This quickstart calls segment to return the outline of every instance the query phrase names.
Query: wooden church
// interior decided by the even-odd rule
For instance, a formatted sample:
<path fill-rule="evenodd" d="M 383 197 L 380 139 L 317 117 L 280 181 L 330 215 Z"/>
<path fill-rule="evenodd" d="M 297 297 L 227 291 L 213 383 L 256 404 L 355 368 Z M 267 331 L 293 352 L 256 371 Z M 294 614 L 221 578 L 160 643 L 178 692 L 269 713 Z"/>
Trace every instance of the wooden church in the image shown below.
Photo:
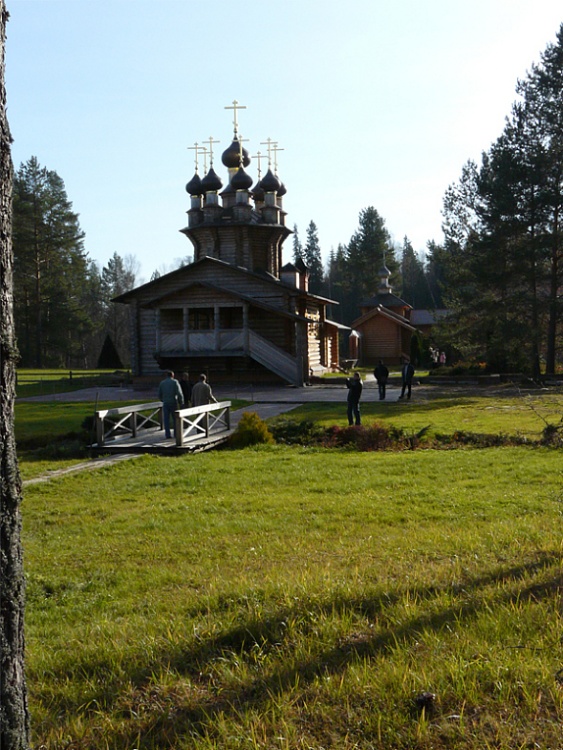
<path fill-rule="evenodd" d="M 363 365 L 374 366 L 381 358 L 387 365 L 398 365 L 410 356 L 411 339 L 418 327 L 412 318 L 413 310 L 412 306 L 394 294 L 389 283 L 390 271 L 384 264 L 379 272 L 380 283 L 375 295 L 368 299 L 360 302 L 360 316 L 351 323 L 353 330 L 350 340 L 350 354 Z"/>
<path fill-rule="evenodd" d="M 286 226 L 283 200 L 286 190 L 277 173 L 276 145 L 268 138 L 268 169 L 262 178 L 258 159 L 258 177 L 255 183 L 247 170 L 252 161 L 238 132 L 237 109 L 242 109 L 235 100 L 230 108 L 234 110 L 234 136 L 231 144 L 222 154 L 221 162 L 226 169 L 226 188 L 213 165 L 213 138 L 208 139 L 209 149 L 195 145 L 195 174 L 186 186 L 190 199 L 188 226 L 181 230 L 194 246 L 194 262 L 117 297 L 114 302 L 128 305 L 131 313 L 131 363 L 135 382 L 156 380 L 167 369 L 189 371 L 195 375 L 206 371 L 213 382 L 241 382 L 280 383 L 303 386 L 310 377 L 338 363 L 338 341 L 339 325 L 327 319 L 327 306 L 335 301 L 308 293 L 308 269 L 303 263 L 282 265 L 282 245 L 291 232 Z M 198 172 L 198 159 L 203 152 L 209 159 L 209 168 L 202 179 Z"/>

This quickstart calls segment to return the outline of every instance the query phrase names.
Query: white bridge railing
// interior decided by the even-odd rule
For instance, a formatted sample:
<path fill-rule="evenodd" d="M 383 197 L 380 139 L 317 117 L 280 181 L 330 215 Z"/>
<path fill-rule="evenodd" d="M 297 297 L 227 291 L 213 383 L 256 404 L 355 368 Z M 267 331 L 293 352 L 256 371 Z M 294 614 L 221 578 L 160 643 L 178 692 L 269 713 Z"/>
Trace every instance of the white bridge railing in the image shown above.
<path fill-rule="evenodd" d="M 96 434 L 98 446 L 103 446 L 107 441 L 126 436 L 135 438 L 140 431 L 151 429 L 163 429 L 162 401 L 96 411 Z"/>
<path fill-rule="evenodd" d="M 96 435 L 98 448 L 115 439 L 135 438 L 144 431 L 153 433 L 163 429 L 162 401 L 96 411 Z M 176 445 L 180 447 L 197 438 L 207 438 L 212 434 L 230 430 L 230 415 L 231 401 L 224 401 L 196 407 L 178 409 L 174 412 Z"/>
<path fill-rule="evenodd" d="M 180 447 L 185 445 L 188 441 L 203 437 L 207 438 L 213 433 L 230 430 L 230 415 L 231 401 L 224 401 L 201 406 L 180 409 L 175 412 L 175 433 L 176 445 Z"/>

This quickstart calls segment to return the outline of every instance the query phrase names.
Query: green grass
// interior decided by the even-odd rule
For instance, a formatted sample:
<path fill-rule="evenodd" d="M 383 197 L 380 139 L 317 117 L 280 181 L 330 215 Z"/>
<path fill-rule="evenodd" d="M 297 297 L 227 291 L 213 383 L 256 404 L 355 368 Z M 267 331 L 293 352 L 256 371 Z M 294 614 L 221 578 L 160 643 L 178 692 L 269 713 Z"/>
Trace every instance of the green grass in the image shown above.
<path fill-rule="evenodd" d="M 92 431 L 84 430 L 82 424 L 86 418 L 94 416 L 95 410 L 114 407 L 116 402 L 73 402 L 49 401 L 51 402 L 17 402 L 15 408 L 15 426 L 20 472 L 24 481 L 81 463 L 90 457 L 86 447 L 91 441 L 96 441 Z M 240 408 L 249 402 L 238 399 L 231 399 L 232 409 Z M 119 402 L 119 406 L 126 406 L 144 402 L 141 400 Z"/>
<path fill-rule="evenodd" d="M 413 400 L 409 402 L 361 402 L 362 422 L 367 423 L 376 421 L 397 426 L 406 430 L 417 431 L 430 424 L 429 434 L 451 434 L 460 430 L 483 433 L 521 435 L 536 439 L 540 436 L 546 421 L 557 425 L 563 414 L 563 394 L 559 391 L 522 395 L 504 395 L 502 391 L 492 389 L 482 395 L 460 396 L 449 395 L 423 400 L 417 400 L 417 393 L 413 390 Z M 331 403 L 318 403 L 308 404 L 291 411 L 291 417 L 297 419 L 311 419 L 324 425 L 341 424 L 346 422 L 346 405 L 343 398 L 342 406 Z"/>
<path fill-rule="evenodd" d="M 560 451 L 526 448 L 357 454 L 276 446 L 174 458 L 145 457 L 87 474 L 77 474 L 27 488 L 23 507 L 28 596 L 27 622 L 28 676 L 35 746 L 80 748 L 336 748 L 440 750 L 447 748 L 553 748 L 560 747 L 563 695 L 555 674 L 563 666 L 561 600 L 563 465 Z M 414 698 L 425 690 L 436 694 L 433 713 L 417 711 Z"/>
<path fill-rule="evenodd" d="M 117 385 L 127 379 L 129 371 L 99 370 L 83 370 L 77 369 L 71 370 L 53 369 L 49 370 L 37 369 L 18 369 L 17 374 L 17 385 L 16 389 L 18 398 L 37 396 L 45 396 L 74 391 L 88 387 Z"/>

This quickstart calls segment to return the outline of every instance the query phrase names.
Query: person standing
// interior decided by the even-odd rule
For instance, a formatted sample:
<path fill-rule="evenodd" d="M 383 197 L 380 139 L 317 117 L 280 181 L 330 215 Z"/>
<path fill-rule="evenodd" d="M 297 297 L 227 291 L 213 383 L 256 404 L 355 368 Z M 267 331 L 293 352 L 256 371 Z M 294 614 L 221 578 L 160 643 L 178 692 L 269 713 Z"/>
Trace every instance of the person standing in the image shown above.
<path fill-rule="evenodd" d="M 414 367 L 408 358 L 406 360 L 402 368 L 402 388 L 401 393 L 399 397 L 400 399 L 404 398 L 405 392 L 407 390 L 407 399 L 411 399 L 411 394 L 412 382 L 415 371 Z"/>
<path fill-rule="evenodd" d="M 359 404 L 362 392 L 363 386 L 359 372 L 355 372 L 353 377 L 346 380 L 346 385 L 348 390 L 347 403 L 347 413 L 349 426 L 353 424 L 355 418 L 355 425 L 361 425 L 360 408 Z"/>
<path fill-rule="evenodd" d="M 174 419 L 174 413 L 176 409 L 182 406 L 184 402 L 182 391 L 179 383 L 174 377 L 174 371 L 167 371 L 166 378 L 160 382 L 158 392 L 158 398 L 163 404 L 163 420 L 166 439 L 171 437 L 170 422 L 170 418 Z"/>
<path fill-rule="evenodd" d="M 192 385 L 189 379 L 189 376 L 187 372 L 182 372 L 180 376 L 180 385 L 182 392 L 184 400 L 184 405 L 187 407 L 191 401 Z"/>
<path fill-rule="evenodd" d="M 213 395 L 211 387 L 207 382 L 207 378 L 205 374 L 200 374 L 198 383 L 195 384 L 192 389 L 191 398 L 192 406 L 195 407 L 209 404 L 213 402 L 217 404 L 217 400 Z"/>
<path fill-rule="evenodd" d="M 386 384 L 389 376 L 389 372 L 388 368 L 384 364 L 381 358 L 374 370 L 374 375 L 376 379 L 378 384 L 379 394 L 379 400 L 384 400 L 386 393 Z"/>

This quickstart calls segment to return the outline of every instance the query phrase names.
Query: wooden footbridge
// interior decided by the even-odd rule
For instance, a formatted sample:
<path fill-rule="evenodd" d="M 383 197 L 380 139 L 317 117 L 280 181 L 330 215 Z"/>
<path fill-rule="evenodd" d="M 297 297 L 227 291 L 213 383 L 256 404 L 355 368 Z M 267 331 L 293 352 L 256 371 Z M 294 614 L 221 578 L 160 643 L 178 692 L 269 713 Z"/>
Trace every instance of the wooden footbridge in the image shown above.
<path fill-rule="evenodd" d="M 162 401 L 96 411 L 95 419 L 96 441 L 91 447 L 94 452 L 100 454 L 131 453 L 157 453 L 170 455 L 187 452 L 193 453 L 207 450 L 225 442 L 233 432 L 231 428 L 231 401 L 224 401 L 202 406 L 180 409 L 174 412 L 174 437 L 166 438 L 164 432 Z"/>

